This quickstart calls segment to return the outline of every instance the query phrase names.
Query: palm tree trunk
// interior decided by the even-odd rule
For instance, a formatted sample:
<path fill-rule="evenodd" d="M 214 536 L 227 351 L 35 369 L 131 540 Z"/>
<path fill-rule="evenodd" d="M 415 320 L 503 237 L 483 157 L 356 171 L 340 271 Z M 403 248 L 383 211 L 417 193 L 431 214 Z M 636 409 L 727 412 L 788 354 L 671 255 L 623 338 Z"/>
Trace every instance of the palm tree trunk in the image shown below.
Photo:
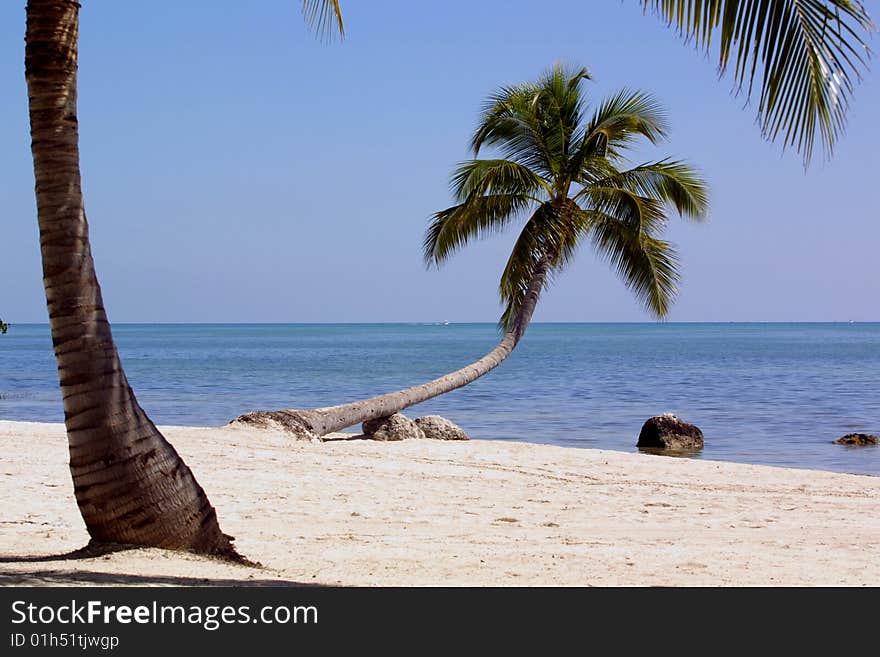
<path fill-rule="evenodd" d="M 461 369 L 423 384 L 363 400 L 335 406 L 308 410 L 256 411 L 240 416 L 232 421 L 263 426 L 276 423 L 293 433 L 320 436 L 367 421 L 389 416 L 414 405 L 462 387 L 491 371 L 507 358 L 523 336 L 532 318 L 538 299 L 546 281 L 552 258 L 546 255 L 538 264 L 528 286 L 524 300 L 511 328 L 496 347 L 477 361 Z"/>
<path fill-rule="evenodd" d="M 110 330 L 92 260 L 81 188 L 76 105 L 78 18 L 79 3 L 71 0 L 29 0 L 27 4 L 26 69 L 40 239 L 47 306 L 64 407 L 75 496 L 92 541 L 142 545 L 237 557 L 228 536 L 221 532 L 214 509 L 184 462 L 141 409 L 127 381 Z"/>

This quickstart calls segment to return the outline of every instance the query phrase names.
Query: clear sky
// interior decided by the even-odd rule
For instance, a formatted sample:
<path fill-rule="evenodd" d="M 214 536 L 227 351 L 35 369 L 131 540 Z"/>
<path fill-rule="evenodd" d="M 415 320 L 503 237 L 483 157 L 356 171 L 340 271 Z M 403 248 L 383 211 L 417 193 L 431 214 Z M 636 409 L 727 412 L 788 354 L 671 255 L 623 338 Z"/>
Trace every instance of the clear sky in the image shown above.
<path fill-rule="evenodd" d="M 82 167 L 94 255 L 110 318 L 115 322 L 497 321 L 497 281 L 516 232 L 476 243 L 438 271 L 423 268 L 420 246 L 428 215 L 451 204 L 447 181 L 453 163 L 470 156 L 465 147 L 484 97 L 500 84 L 532 80 L 557 60 L 590 67 L 595 77 L 588 90 L 597 99 L 623 86 L 650 90 L 668 109 L 672 127 L 670 142 L 638 153 L 640 158 L 684 157 L 700 167 L 712 186 L 712 218 L 705 226 L 674 221 L 669 234 L 681 251 L 684 279 L 671 321 L 880 321 L 880 216 L 878 189 L 880 82 L 874 70 L 857 89 L 847 133 L 830 164 L 818 159 L 805 174 L 799 155 L 762 141 L 754 123 L 756 107 L 730 95 L 730 80 L 718 81 L 713 61 L 693 50 L 632 1 L 448 0 L 422 3 L 342 0 L 348 36 L 343 43 L 322 44 L 303 26 L 299 0 L 155 0 L 149 3 L 84 0 L 81 15 L 79 99 Z M 47 322 L 41 277 L 23 67 L 24 0 L 0 2 L 0 212 L 0 317 L 11 322 Z M 637 321 L 650 319 L 610 270 L 587 248 L 541 300 L 535 321 Z M 880 2 L 867 0 L 876 23 Z"/>

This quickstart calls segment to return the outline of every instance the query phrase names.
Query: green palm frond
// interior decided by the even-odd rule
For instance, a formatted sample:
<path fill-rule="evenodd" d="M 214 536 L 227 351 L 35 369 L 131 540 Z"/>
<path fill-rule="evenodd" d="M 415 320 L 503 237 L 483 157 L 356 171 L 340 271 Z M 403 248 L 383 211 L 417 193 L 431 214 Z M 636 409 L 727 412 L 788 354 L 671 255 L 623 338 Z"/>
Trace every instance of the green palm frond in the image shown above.
<path fill-rule="evenodd" d="M 643 199 L 653 199 L 670 205 L 683 217 L 699 221 L 705 218 L 708 212 L 708 189 L 706 183 L 695 169 L 686 163 L 669 159 L 643 164 L 623 172 L 616 172 L 591 182 L 581 193 L 587 197 L 599 190 L 625 190 Z M 632 198 L 624 199 L 627 205 L 635 202 Z M 578 200 L 580 193 L 574 197 Z"/>
<path fill-rule="evenodd" d="M 558 65 L 549 70 L 539 84 L 541 89 L 539 98 L 536 99 L 533 111 L 540 124 L 552 161 L 561 163 L 566 161 L 575 147 L 572 142 L 581 124 L 584 103 L 580 88 L 580 82 L 591 78 L 586 68 L 569 72 L 562 66 Z"/>
<path fill-rule="evenodd" d="M 528 207 L 530 199 L 521 195 L 511 194 L 495 194 L 473 198 L 465 202 L 434 214 L 423 241 L 423 255 L 427 266 L 433 264 L 438 266 L 457 250 L 473 239 L 478 239 L 502 230 Z"/>
<path fill-rule="evenodd" d="M 586 137 L 588 141 L 603 136 L 607 142 L 621 146 L 629 145 L 637 136 L 645 137 L 654 145 L 667 136 L 668 128 L 668 119 L 661 105 L 653 96 L 643 91 L 622 89 L 601 103 L 595 112 L 586 128 Z"/>
<path fill-rule="evenodd" d="M 339 0 L 303 0 L 302 12 L 307 24 L 323 37 L 331 37 L 337 30 L 340 36 L 344 36 L 344 25 Z"/>
<path fill-rule="evenodd" d="M 714 34 L 719 36 L 719 70 L 725 73 L 732 59 L 734 83 L 750 97 L 757 78 L 761 77 L 758 116 L 763 136 L 774 141 L 781 136 L 784 147 L 795 147 L 807 165 L 811 159 L 817 133 L 827 156 L 831 155 L 837 140 L 844 130 L 848 105 L 856 82 L 860 80 L 871 54 L 865 39 L 875 28 L 862 3 L 849 0 L 642 0 L 643 7 L 649 8 L 701 48 L 709 50 Z"/>
<path fill-rule="evenodd" d="M 538 149 L 542 146 L 536 126 L 529 119 L 533 102 L 539 96 L 540 90 L 534 83 L 502 87 L 489 96 L 483 108 L 479 122 L 470 142 L 471 149 L 476 156 L 483 146 L 500 146 L 510 148 L 511 143 Z"/>
<path fill-rule="evenodd" d="M 483 109 L 479 123 L 470 144 L 475 155 L 485 146 L 494 146 L 500 149 L 505 158 L 519 163 L 549 177 L 560 173 L 556 168 L 567 158 L 573 135 L 581 122 L 582 98 L 579 87 L 581 81 L 590 77 L 586 68 L 570 71 L 558 65 L 546 73 L 537 84 L 525 84 L 503 87 L 490 96 Z"/>
<path fill-rule="evenodd" d="M 499 328 L 505 332 L 511 330 L 539 261 L 545 255 L 545 246 L 547 221 L 541 221 L 541 215 L 546 213 L 546 206 L 542 206 L 528 221 L 521 232 L 513 248 L 502 275 L 499 288 L 500 295 L 505 308 L 499 321 Z"/>
<path fill-rule="evenodd" d="M 451 186 L 456 199 L 463 203 L 469 198 L 492 193 L 499 194 L 514 194 L 524 196 L 534 196 L 543 190 L 549 194 L 552 190 L 545 180 L 530 169 L 516 162 L 502 159 L 477 159 L 459 163 L 451 178 Z"/>
<path fill-rule="evenodd" d="M 576 178 L 585 168 L 591 172 L 593 167 L 620 160 L 625 149 L 640 136 L 655 144 L 667 135 L 667 118 L 661 106 L 652 96 L 644 92 L 623 89 L 607 99 L 600 104 L 576 141 L 578 145 L 571 158 L 569 168 L 569 175 Z"/>
<path fill-rule="evenodd" d="M 577 196 L 578 201 L 586 211 L 593 211 L 609 216 L 637 233 L 658 234 L 664 228 L 668 221 L 663 202 L 655 198 L 643 196 L 633 190 L 620 186 L 602 186 L 591 184 L 583 189 Z"/>
<path fill-rule="evenodd" d="M 539 263 L 544 260 L 549 270 L 544 287 L 550 284 L 555 276 L 562 272 L 573 257 L 578 245 L 580 236 L 587 230 L 587 217 L 573 202 L 560 206 L 544 203 L 533 214 L 519 235 L 501 277 L 499 292 L 505 308 L 498 326 L 506 331 L 511 329 Z"/>
<path fill-rule="evenodd" d="M 593 212 L 589 234 L 598 252 L 605 257 L 616 270 L 627 286 L 642 303 L 646 309 L 658 318 L 666 316 L 677 293 L 680 276 L 678 269 L 678 256 L 670 243 L 640 232 L 613 217 Z"/>

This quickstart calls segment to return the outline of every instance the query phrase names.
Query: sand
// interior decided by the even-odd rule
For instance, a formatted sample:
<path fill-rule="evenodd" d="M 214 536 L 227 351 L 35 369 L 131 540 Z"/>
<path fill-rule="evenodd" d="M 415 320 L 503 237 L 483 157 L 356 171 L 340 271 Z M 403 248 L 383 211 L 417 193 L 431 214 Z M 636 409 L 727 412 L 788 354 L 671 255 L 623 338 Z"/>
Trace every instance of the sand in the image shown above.
<path fill-rule="evenodd" d="M 223 530 L 235 536 L 239 551 L 264 567 L 253 568 L 175 552 L 142 548 L 82 559 L 59 558 L 89 541 L 73 497 L 64 427 L 59 424 L 0 422 L 0 585 L 106 584 L 111 585 L 390 585 L 761 586 L 880 586 L 880 478 L 639 454 L 493 441 L 381 443 L 363 440 L 336 440 L 319 444 L 292 443 L 283 434 L 244 428 L 161 428 L 193 470 L 217 510 Z"/>

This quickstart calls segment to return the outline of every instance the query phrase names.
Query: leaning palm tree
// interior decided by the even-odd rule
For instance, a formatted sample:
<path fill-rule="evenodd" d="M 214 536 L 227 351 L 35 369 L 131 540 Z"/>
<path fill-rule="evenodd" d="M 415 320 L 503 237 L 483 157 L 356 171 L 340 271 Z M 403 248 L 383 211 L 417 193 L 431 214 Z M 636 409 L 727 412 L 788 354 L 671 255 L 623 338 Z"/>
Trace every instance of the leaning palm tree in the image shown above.
<path fill-rule="evenodd" d="M 475 363 L 425 384 L 349 404 L 311 410 L 261 411 L 241 416 L 236 420 L 258 424 L 276 423 L 301 436 L 323 435 L 361 422 L 381 418 L 463 386 L 494 369 L 512 352 L 526 331 L 540 296 L 554 276 L 561 273 L 583 243 L 591 243 L 611 264 L 652 315 L 664 318 L 677 291 L 677 258 L 672 246 L 660 237 L 671 209 L 689 219 L 702 219 L 707 211 L 707 186 L 693 168 L 683 162 L 664 159 L 626 168 L 625 152 L 640 137 L 654 144 L 667 135 L 665 117 L 657 102 L 644 92 L 622 90 L 597 106 L 589 118 L 582 84 L 589 76 L 585 68 L 571 72 L 557 65 L 536 83 L 502 88 L 490 97 L 470 143 L 476 157 L 484 146 L 496 148 L 501 158 L 474 159 L 461 163 L 453 173 L 452 184 L 457 204 L 434 215 L 424 238 L 424 256 L 428 264 L 439 265 L 472 240 L 504 229 L 527 217 L 501 277 L 500 294 L 504 309 L 499 324 L 504 333 L 500 344 Z"/>
<path fill-rule="evenodd" d="M 181 549 L 236 558 L 229 536 L 220 531 L 214 508 L 182 459 L 152 423 L 138 403 L 127 380 L 113 340 L 93 262 L 81 186 L 77 115 L 77 66 L 79 3 L 75 0 L 28 0 L 25 61 L 42 262 L 51 333 L 58 367 L 70 453 L 70 467 L 79 508 L 93 542 L 132 544 Z M 306 18 L 326 30 L 339 15 L 337 1 L 306 0 L 303 6 Z"/>
<path fill-rule="evenodd" d="M 699 48 L 707 51 L 717 42 L 719 72 L 723 74 L 733 62 L 733 75 L 736 93 L 744 92 L 747 99 L 758 89 L 758 120 L 763 136 L 772 141 L 781 138 L 784 147 L 793 147 L 802 154 L 805 165 L 809 163 L 818 133 L 826 155 L 830 156 L 844 129 L 849 101 L 871 54 L 865 38 L 875 27 L 861 2 L 850 0 L 641 0 L 643 7 L 651 10 Z"/>

